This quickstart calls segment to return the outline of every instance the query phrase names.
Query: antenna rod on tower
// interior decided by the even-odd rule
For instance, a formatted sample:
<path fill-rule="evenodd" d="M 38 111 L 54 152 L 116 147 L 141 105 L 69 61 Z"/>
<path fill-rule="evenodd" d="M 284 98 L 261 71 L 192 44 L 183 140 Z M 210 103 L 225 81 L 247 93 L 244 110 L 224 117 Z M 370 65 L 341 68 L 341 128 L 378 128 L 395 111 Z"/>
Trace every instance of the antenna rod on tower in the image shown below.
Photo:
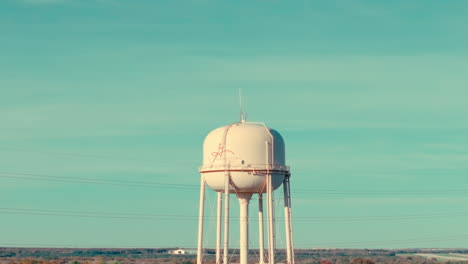
<path fill-rule="evenodd" d="M 242 90 L 243 89 L 239 88 L 239 94 L 240 110 L 240 121 L 241 123 L 245 123 L 246 121 L 246 115 L 243 110 L 244 106 L 243 105 L 242 94 Z"/>
<path fill-rule="evenodd" d="M 243 108 L 242 101 L 242 91 L 240 87 L 239 89 L 239 95 L 240 111 L 240 122 L 243 122 L 244 120 Z"/>

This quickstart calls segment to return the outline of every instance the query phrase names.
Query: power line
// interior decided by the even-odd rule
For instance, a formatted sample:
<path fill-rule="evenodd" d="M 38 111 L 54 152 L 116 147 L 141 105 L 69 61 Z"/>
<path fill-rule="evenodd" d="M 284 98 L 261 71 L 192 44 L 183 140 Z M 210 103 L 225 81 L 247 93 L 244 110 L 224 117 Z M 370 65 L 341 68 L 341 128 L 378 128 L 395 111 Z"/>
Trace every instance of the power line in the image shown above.
<path fill-rule="evenodd" d="M 91 184 L 99 184 L 119 186 L 142 187 L 157 188 L 161 188 L 188 189 L 199 190 L 195 185 L 181 184 L 166 183 L 158 182 L 136 181 L 118 180 L 114 179 L 110 180 L 106 179 L 97 179 L 82 177 L 73 177 L 57 176 L 44 174 L 24 173 L 12 172 L 0 171 L 0 174 L 7 174 L 5 175 L 0 175 L 0 177 L 9 178 L 14 178 L 27 179 L 47 181 L 66 182 L 76 183 Z"/>
<path fill-rule="evenodd" d="M 78 211 L 41 209 L 19 208 L 0 208 L 0 214 L 13 215 L 30 215 L 53 216 L 78 217 L 83 218 L 121 219 L 148 220 L 197 220 L 199 216 L 191 215 L 169 214 L 155 214 L 133 213 L 122 213 L 100 212 Z M 448 218 L 468 216 L 468 212 L 459 212 L 461 213 L 449 214 L 445 213 L 435 214 L 421 214 L 399 215 L 366 216 L 299 216 L 295 217 L 294 222 L 315 222 L 344 221 L 371 221 L 394 220 L 430 219 L 439 218 Z M 204 219 L 215 222 L 216 216 L 205 216 Z M 285 217 L 277 216 L 276 219 L 280 221 Z M 251 219 L 258 219 L 258 217 L 251 217 Z M 234 217 L 232 221 L 239 220 Z"/>
<path fill-rule="evenodd" d="M 80 214 L 88 214 L 109 215 L 119 215 L 140 216 L 158 216 L 177 217 L 187 217 L 187 215 L 173 214 L 153 214 L 133 213 L 124 213 L 118 212 L 120 213 L 102 212 L 78 211 L 64 210 L 39 209 L 21 208 L 20 208 L 0 208 L 0 210 L 9 210 L 26 211 L 30 211 L 51 212 L 67 213 Z"/>
<path fill-rule="evenodd" d="M 450 193 L 457 194 L 468 194 L 468 189 L 460 189 L 438 190 L 392 190 L 377 190 L 373 191 L 351 190 L 331 190 L 315 189 L 297 188 L 299 189 L 294 189 L 294 193 L 309 193 L 327 195 L 387 195 L 422 195 L 445 194 Z"/>
<path fill-rule="evenodd" d="M 123 160 L 136 161 L 152 163 L 154 163 L 158 162 L 154 160 L 142 159 L 134 158 L 130 157 L 126 157 L 118 156 L 120 157 L 104 155 L 89 154 L 77 153 L 73 152 L 53 151 L 31 150 L 15 147 L 9 147 L 1 146 L 0 150 L 25 152 L 30 153 L 36 153 L 48 155 L 63 156 L 82 158 L 104 159 L 109 160 Z"/>
<path fill-rule="evenodd" d="M 411 195 L 432 195 L 452 193 L 453 194 L 468 194 L 468 189 L 433 190 L 377 190 L 373 191 L 363 190 L 345 190 L 323 189 L 299 188 L 293 188 L 294 193 L 306 193 L 316 195 Z M 63 180 L 56 180 L 50 179 L 50 181 L 56 181 L 81 183 L 90 184 L 104 184 L 100 182 L 113 182 L 117 181 L 119 184 L 112 183 L 111 185 L 116 185 L 123 186 L 120 183 L 128 183 L 124 186 L 138 187 L 165 188 L 154 185 L 175 186 L 184 186 L 183 188 L 198 190 L 198 185 L 178 184 L 147 182 L 126 181 L 116 180 L 104 180 L 76 177 L 65 177 L 27 173 L 0 172 L 1 173 L 17 175 L 18 177 L 0 175 L 0 177 L 9 178 L 18 178 L 38 180 L 45 180 L 47 179 L 31 178 L 25 178 L 28 176 L 38 176 L 56 178 L 63 178 Z M 60 155 L 73 157 L 86 158 L 139 161 L 155 163 L 158 161 L 153 160 L 128 157 L 101 155 L 82 153 L 58 151 L 29 150 L 21 147 L 9 145 L 0 147 L 0 150 L 37 153 L 49 155 Z M 24 177 L 19 177 L 19 175 L 26 176 Z"/>
<path fill-rule="evenodd" d="M 43 174 L 21 173 L 0 171 L 1 177 L 6 178 L 27 179 L 34 180 L 91 184 L 153 188 L 199 190 L 198 185 L 164 183 L 158 182 L 115 180 L 97 179 L 82 177 L 73 177 L 55 176 Z M 95 212 L 28 209 L 14 208 L 0 208 L 0 209 L 8 212 L 0 212 L 0 214 L 19 214 L 53 216 L 80 217 L 118 219 L 159 220 L 192 220 L 199 218 L 196 216 L 161 214 L 107 213 L 109 212 Z M 306 193 L 310 195 L 421 195 L 462 194 L 468 194 L 468 189 L 430 190 L 401 190 L 393 191 L 389 190 L 379 191 L 378 190 L 372 191 L 320 189 L 295 188 L 293 193 Z M 295 221 L 307 222 L 312 221 L 365 221 L 398 220 L 425 219 L 468 216 L 468 211 L 454 214 L 424 214 L 373 216 L 311 216 L 295 217 Z M 382 241 L 352 242 L 325 243 L 331 245 L 349 245 L 353 246 L 362 245 L 399 244 L 403 242 L 436 242 L 458 240 L 467 238 L 467 235 L 459 235 L 457 236 L 452 236 L 428 238 L 418 238 Z M 115 157 L 63 152 L 38 152 L 47 154 L 73 156 L 83 158 L 113 159 Z M 76 247 L 76 245 L 44 245 L 51 246 Z M 124 158 L 130 160 L 150 162 L 155 161 Z M 304 248 L 316 243 L 311 243 L 297 246 Z M 17 245 L 34 245 L 45 246 L 40 244 L 16 244 Z M 7 243 L 11 245 L 15 244 Z"/>
<path fill-rule="evenodd" d="M 170 221 L 183 220 L 187 221 L 188 220 L 192 220 L 194 219 L 182 218 L 178 218 L 170 217 L 172 218 L 144 217 L 138 217 L 116 216 L 107 216 L 99 215 L 101 216 L 91 215 L 67 214 L 50 213 L 28 212 L 0 212 L 0 214 L 19 215 L 31 215 L 52 216 L 64 216 L 82 218 L 100 218 L 117 219 L 121 219 L 142 220 L 166 220 Z"/>
<path fill-rule="evenodd" d="M 94 184 L 120 186 L 152 188 L 175 189 L 180 189 L 198 191 L 200 187 L 197 185 L 159 182 L 141 181 L 134 181 L 111 179 L 99 179 L 83 177 L 59 176 L 45 174 L 27 173 L 0 171 L 0 177 L 5 178 L 12 178 L 45 181 L 66 182 L 84 184 Z M 387 191 L 349 190 L 315 189 L 303 188 L 298 188 L 293 191 L 299 194 L 306 193 L 312 196 L 321 195 L 351 195 L 355 196 L 370 195 L 431 195 L 454 194 L 468 194 L 468 189 L 431 190 L 403 190 Z"/>

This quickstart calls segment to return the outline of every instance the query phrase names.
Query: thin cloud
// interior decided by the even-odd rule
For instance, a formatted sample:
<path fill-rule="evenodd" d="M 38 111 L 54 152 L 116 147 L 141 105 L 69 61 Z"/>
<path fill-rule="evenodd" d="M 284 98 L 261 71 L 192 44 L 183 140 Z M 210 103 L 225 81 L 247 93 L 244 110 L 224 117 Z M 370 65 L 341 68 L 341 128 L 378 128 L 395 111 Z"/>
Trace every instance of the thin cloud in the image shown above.
<path fill-rule="evenodd" d="M 83 0 L 16 0 L 16 1 L 24 4 L 33 5 L 46 5 L 67 4 L 73 4 L 71 3 L 78 4 L 104 4 L 117 5 L 118 3 L 117 1 L 111 0 L 91 0 L 87 1 Z"/>
<path fill-rule="evenodd" d="M 55 4 L 70 3 L 74 1 L 72 0 L 18 0 L 18 2 L 27 4 L 36 5 L 42 5 Z"/>

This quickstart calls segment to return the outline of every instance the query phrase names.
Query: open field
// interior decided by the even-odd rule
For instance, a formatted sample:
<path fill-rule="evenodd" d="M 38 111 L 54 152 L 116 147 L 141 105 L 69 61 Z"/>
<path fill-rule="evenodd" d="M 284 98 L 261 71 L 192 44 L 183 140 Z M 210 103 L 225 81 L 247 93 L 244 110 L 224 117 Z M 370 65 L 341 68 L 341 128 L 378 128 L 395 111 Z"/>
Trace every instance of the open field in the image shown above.
<path fill-rule="evenodd" d="M 453 260 L 460 261 L 468 261 L 468 255 L 464 254 L 448 253 L 450 254 L 434 254 L 420 253 L 415 255 L 421 256 L 427 258 L 434 258 L 438 260 L 439 261 L 455 261 Z"/>

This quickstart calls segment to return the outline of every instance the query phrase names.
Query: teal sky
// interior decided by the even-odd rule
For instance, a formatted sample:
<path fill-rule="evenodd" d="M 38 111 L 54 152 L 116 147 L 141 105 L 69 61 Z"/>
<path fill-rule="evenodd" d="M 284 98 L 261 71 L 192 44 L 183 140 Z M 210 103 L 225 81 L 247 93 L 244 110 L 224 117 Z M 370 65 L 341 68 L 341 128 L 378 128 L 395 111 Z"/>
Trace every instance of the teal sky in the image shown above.
<path fill-rule="evenodd" d="M 238 88 L 242 89 L 249 120 L 265 122 L 283 135 L 287 150 L 287 161 L 292 169 L 293 210 L 296 247 L 402 248 L 407 247 L 468 247 L 468 103 L 468 3 L 464 1 L 224 1 L 202 0 L 185 1 L 63 0 L 1 0 L 0 8 L 0 246 L 163 247 L 196 247 L 199 173 L 203 138 L 212 129 L 238 120 Z M 276 192 L 278 223 L 278 245 L 284 246 L 281 201 L 282 192 Z M 215 245 L 213 221 L 206 224 L 206 247 Z M 215 194 L 210 192 L 207 199 L 207 215 L 214 216 Z M 231 243 L 238 246 L 238 222 L 233 219 Z M 257 245 L 256 221 L 253 217 L 251 228 L 251 248 Z M 256 201 L 252 201 L 251 216 L 256 217 Z M 233 217 L 237 214 L 237 201 L 233 200 Z"/>

